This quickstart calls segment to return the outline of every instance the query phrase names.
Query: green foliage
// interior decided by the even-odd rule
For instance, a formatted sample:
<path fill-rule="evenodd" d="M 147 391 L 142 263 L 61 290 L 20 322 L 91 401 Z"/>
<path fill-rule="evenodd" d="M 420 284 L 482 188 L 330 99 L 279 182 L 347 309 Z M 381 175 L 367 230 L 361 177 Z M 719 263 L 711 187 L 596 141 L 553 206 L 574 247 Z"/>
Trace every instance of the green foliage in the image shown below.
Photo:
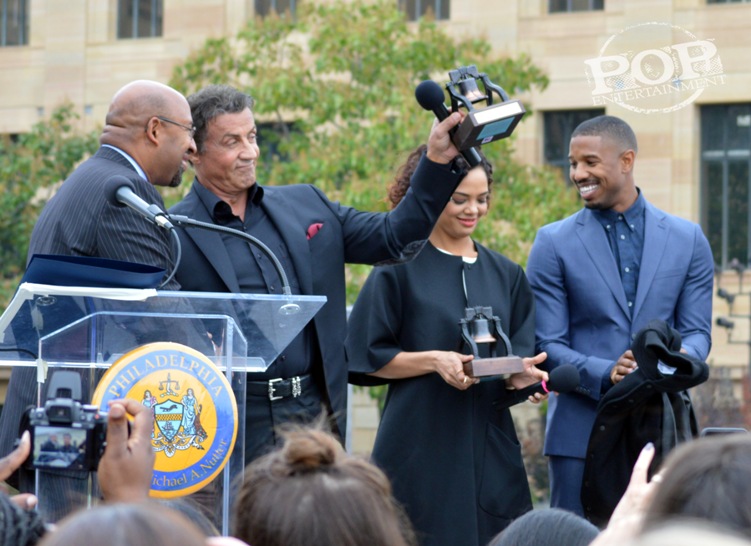
<path fill-rule="evenodd" d="M 384 185 L 390 180 L 392 169 L 401 153 L 412 148 L 425 139 L 434 116 L 416 106 L 413 95 L 416 84 L 434 74 L 446 74 L 448 69 L 465 64 L 464 51 L 473 51 L 473 62 L 496 72 L 489 72 L 493 81 L 500 81 L 506 88 L 519 91 L 547 84 L 547 80 L 523 58 L 512 60 L 494 60 L 489 57 L 489 45 L 476 40 L 454 41 L 434 22 L 423 20 L 415 28 L 409 25 L 393 2 L 383 1 L 374 3 L 359 2 L 327 5 L 303 5 L 294 21 L 280 16 L 250 21 L 236 37 L 208 41 L 203 48 L 193 53 L 185 64 L 175 69 L 172 85 L 188 94 L 208 83 L 225 82 L 247 90 L 257 101 L 255 110 L 259 121 L 278 121 L 295 117 L 298 130 L 281 143 L 281 149 L 292 161 L 260 165 L 259 178 L 266 183 L 281 181 L 285 183 L 314 182 L 326 190 L 342 188 L 359 179 Z"/>
<path fill-rule="evenodd" d="M 280 155 L 258 165 L 258 179 L 263 184 L 315 183 L 332 198 L 364 210 L 386 210 L 384 196 L 398 166 L 411 148 L 425 141 L 434 115 L 419 108 L 414 99 L 414 87 L 427 77 L 445 81 L 448 70 L 473 63 L 512 95 L 548 85 L 547 77 L 524 55 L 512 58 L 494 56 L 489 43 L 481 38 L 455 39 L 433 20 L 425 19 L 409 25 L 395 3 L 387 0 L 374 2 L 303 4 L 295 18 L 275 16 L 250 21 L 236 36 L 209 40 L 174 71 L 171 84 L 188 95 L 209 83 L 224 82 L 245 90 L 256 99 L 255 113 L 259 122 L 295 121 L 295 129 L 273 141 Z M 495 165 L 494 209 L 477 234 L 480 241 L 524 264 L 537 227 L 560 217 L 577 208 L 576 199 L 551 172 L 520 165 L 513 160 L 513 139 L 487 145 L 485 152 Z M 350 267 L 348 293 L 352 303 L 368 270 L 367 266 Z"/>
<path fill-rule="evenodd" d="M 5 302 L 13 292 L 24 269 L 30 234 L 41 209 L 48 198 L 55 184 L 62 182 L 84 155 L 96 150 L 98 143 L 96 133 L 82 135 L 74 130 L 73 123 L 77 117 L 71 104 L 65 104 L 54 110 L 49 120 L 38 122 L 29 132 L 12 139 L 7 136 L 0 138 L 0 210 L 4 211 L 0 218 L 0 258 L 2 265 L 2 277 L 0 281 L 0 297 Z"/>
<path fill-rule="evenodd" d="M 257 166 L 258 180 L 263 184 L 315 183 L 333 199 L 364 210 L 386 210 L 385 194 L 397 168 L 409 151 L 426 140 L 434 117 L 416 104 L 413 89 L 424 79 L 446 81 L 450 69 L 473 64 L 513 96 L 535 88 L 544 90 L 549 79 L 524 55 L 513 58 L 494 56 L 489 43 L 482 38 L 456 39 L 429 18 L 409 25 L 393 0 L 302 4 L 295 18 L 274 16 L 250 21 L 235 37 L 211 39 L 174 70 L 171 84 L 188 95 L 209 83 L 226 83 L 244 90 L 256 98 L 255 112 L 258 123 L 295 122 L 295 130 L 271 137 L 279 154 Z M 476 233 L 476 239 L 523 265 L 538 227 L 565 216 L 579 206 L 577 196 L 562 183 L 557 172 L 520 165 L 514 160 L 513 138 L 489 144 L 484 151 L 496 168 L 491 212 Z M 371 268 L 352 264 L 347 271 L 347 300 L 352 303 Z"/>
<path fill-rule="evenodd" d="M 536 233 L 541 226 L 569 215 L 580 207 L 580 199 L 577 192 L 561 180 L 559 171 L 520 165 L 509 158 L 512 151 L 507 141 L 496 141 L 483 150 L 495 168 L 489 212 L 487 217 L 480 221 L 473 237 L 484 245 L 505 255 L 524 266 Z"/>

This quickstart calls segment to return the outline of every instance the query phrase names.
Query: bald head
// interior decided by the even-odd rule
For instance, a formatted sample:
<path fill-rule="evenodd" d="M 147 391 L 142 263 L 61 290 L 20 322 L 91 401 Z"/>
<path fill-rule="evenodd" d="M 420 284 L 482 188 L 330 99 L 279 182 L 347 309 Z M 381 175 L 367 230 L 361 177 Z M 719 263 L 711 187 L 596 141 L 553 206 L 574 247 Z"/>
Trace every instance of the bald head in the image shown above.
<path fill-rule="evenodd" d="M 173 88 L 158 82 L 146 80 L 136 80 L 122 87 L 113 97 L 105 121 L 105 125 L 100 138 L 100 143 L 115 146 L 130 155 L 146 173 L 151 183 L 158 185 L 178 185 L 184 166 L 184 154 L 190 153 L 194 148 L 191 131 L 192 119 L 188 103 L 184 96 Z"/>
<path fill-rule="evenodd" d="M 111 102 L 105 122 L 104 135 L 118 128 L 125 129 L 137 126 L 141 128 L 148 118 L 155 115 L 170 115 L 170 109 L 174 109 L 174 105 L 185 102 L 185 98 L 177 91 L 170 87 L 158 82 L 146 80 L 137 80 L 122 87 L 114 96 Z"/>

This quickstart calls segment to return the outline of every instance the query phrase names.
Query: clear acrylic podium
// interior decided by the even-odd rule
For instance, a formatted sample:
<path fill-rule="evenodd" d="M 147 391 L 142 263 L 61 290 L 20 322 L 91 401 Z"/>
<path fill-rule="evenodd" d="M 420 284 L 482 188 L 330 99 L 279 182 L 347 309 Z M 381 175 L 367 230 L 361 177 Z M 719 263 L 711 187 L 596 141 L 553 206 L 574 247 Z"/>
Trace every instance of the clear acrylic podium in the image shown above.
<path fill-rule="evenodd" d="M 214 505 L 221 504 L 217 518 L 225 535 L 228 531 L 232 486 L 241 480 L 244 464 L 245 405 L 246 373 L 265 370 L 327 301 L 324 296 L 245 294 L 161 291 L 150 289 L 124 289 L 58 286 L 23 283 L 0 319 L 0 366 L 13 368 L 9 398 L 23 391 L 29 398 L 25 403 L 43 405 L 48 377 L 56 370 L 76 370 L 82 378 L 83 402 L 88 403 L 107 370 L 140 347 L 150 343 L 171 342 L 195 350 L 210 360 L 231 386 L 237 405 L 237 432 L 234 448 L 225 465 L 211 484 Z M 48 473 L 37 469 L 35 484 L 41 512 L 50 511 L 60 490 L 44 488 Z M 98 496 L 96 480 L 88 474 L 75 500 L 82 505 L 96 504 Z"/>

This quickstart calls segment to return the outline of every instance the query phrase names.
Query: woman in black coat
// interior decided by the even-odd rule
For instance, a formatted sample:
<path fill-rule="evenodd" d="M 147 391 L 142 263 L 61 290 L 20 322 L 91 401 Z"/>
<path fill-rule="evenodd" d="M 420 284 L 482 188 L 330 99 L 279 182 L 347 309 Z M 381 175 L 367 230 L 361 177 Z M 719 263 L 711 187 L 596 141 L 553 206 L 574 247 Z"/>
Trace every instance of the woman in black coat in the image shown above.
<path fill-rule="evenodd" d="M 522 388 L 547 376 L 533 366 L 544 361 L 545 355 L 524 359 L 526 371 L 505 380 L 498 377 L 482 381 L 464 374 L 463 365 L 474 357 L 463 345 L 459 323 L 468 307 L 491 306 L 510 340 L 514 354 L 530 357 L 534 350 L 534 299 L 522 268 L 507 258 L 476 243 L 470 236 L 489 206 L 492 169 L 487 162 L 473 169 L 458 158 L 463 178 L 440 217 L 426 245 L 415 259 L 405 264 L 376 267 L 364 285 L 350 317 L 350 331 L 346 346 L 352 381 L 366 384 L 389 383 L 389 389 L 372 456 L 392 481 L 395 497 L 404 505 L 423 545 L 484 545 L 515 518 L 531 509 L 530 493 L 519 444 L 509 410 L 496 407 L 508 395 L 507 388 Z M 424 150 L 418 149 L 411 155 L 389 193 L 395 205 L 408 190 L 410 175 Z"/>

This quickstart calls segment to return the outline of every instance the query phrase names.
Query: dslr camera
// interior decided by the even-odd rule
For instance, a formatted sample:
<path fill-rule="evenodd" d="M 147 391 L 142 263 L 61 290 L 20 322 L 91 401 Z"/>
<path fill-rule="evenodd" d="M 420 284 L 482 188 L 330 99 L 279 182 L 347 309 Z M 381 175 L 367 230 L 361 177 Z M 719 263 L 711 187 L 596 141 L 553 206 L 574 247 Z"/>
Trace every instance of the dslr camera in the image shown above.
<path fill-rule="evenodd" d="M 31 436 L 31 454 L 26 466 L 37 469 L 71 470 L 80 471 L 95 471 L 106 446 L 107 414 L 99 411 L 98 406 L 81 404 L 81 379 L 78 373 L 70 371 L 56 371 L 51 378 L 48 390 L 48 398 L 43 407 L 29 408 L 28 413 L 28 426 Z"/>

